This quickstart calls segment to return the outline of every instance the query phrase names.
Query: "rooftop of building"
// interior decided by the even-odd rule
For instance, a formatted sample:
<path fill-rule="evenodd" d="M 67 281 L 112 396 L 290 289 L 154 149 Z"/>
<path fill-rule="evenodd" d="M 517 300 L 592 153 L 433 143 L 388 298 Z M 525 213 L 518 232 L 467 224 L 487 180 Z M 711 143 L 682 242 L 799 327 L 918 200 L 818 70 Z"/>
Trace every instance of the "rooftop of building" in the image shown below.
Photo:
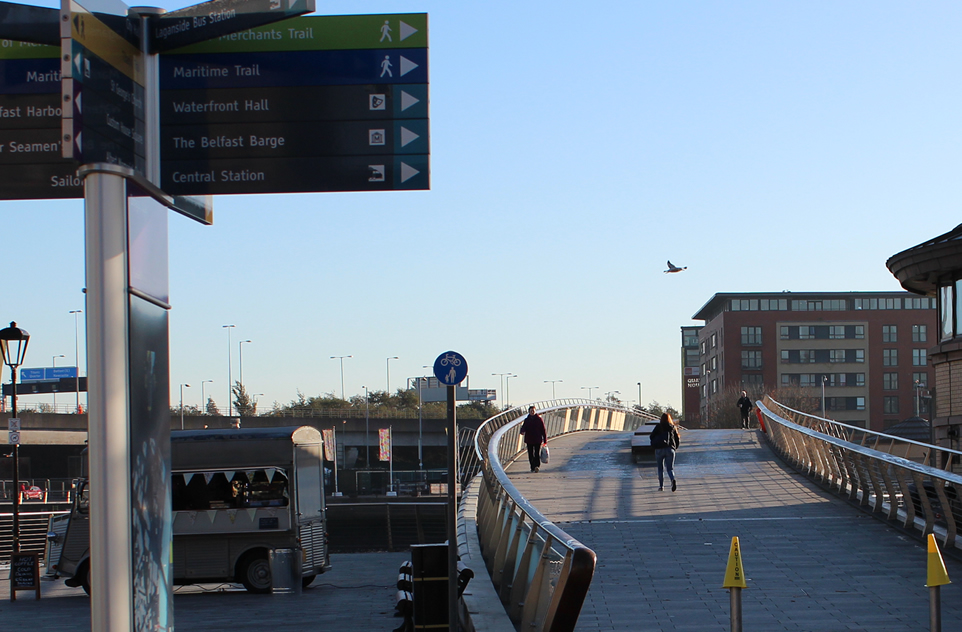
<path fill-rule="evenodd" d="M 709 321 L 720 313 L 725 311 L 731 300 L 736 299 L 763 301 L 784 300 L 784 306 L 777 304 L 773 307 L 760 307 L 761 311 L 822 311 L 819 309 L 811 310 L 807 304 L 804 309 L 794 309 L 792 301 L 820 302 L 825 301 L 846 301 L 846 306 L 849 299 L 868 299 L 918 297 L 914 293 L 906 291 L 891 291 L 871 292 L 859 291 L 837 292 L 796 292 L 786 290 L 779 292 L 749 292 L 717 293 L 692 316 L 693 320 Z M 857 307 L 847 307 L 844 309 L 861 309 Z M 828 309 L 824 311 L 839 311 L 841 310 Z"/>

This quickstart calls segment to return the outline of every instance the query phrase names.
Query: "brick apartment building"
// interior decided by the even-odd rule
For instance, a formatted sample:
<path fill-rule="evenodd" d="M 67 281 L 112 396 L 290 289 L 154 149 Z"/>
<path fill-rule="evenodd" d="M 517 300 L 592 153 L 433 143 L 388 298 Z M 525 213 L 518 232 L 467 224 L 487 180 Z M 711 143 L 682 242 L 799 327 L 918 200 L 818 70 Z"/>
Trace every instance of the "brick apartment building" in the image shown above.
<path fill-rule="evenodd" d="M 846 423 L 881 431 L 912 416 L 928 414 L 931 374 L 926 353 L 935 341 L 938 323 L 935 298 L 904 292 L 842 292 L 810 293 L 782 292 L 774 293 L 716 293 L 692 318 L 706 323 L 701 327 L 684 327 L 682 348 L 685 420 L 692 427 L 706 425 L 716 407 L 734 407 L 729 387 L 767 393 L 781 387 L 795 387 L 811 394 L 821 408 L 823 381 L 826 416 Z"/>

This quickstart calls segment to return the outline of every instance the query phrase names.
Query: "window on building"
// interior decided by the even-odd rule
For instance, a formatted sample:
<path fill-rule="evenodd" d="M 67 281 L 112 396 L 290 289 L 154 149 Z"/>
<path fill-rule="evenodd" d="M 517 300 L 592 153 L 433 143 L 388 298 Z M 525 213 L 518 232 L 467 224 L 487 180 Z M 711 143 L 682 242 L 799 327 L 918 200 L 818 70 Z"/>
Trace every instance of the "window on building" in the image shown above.
<path fill-rule="evenodd" d="M 865 353 L 864 349 L 858 349 L 854 350 L 854 357 L 855 355 L 854 361 L 857 363 L 864 363 L 865 359 L 864 355 Z"/>
<path fill-rule="evenodd" d="M 799 350 L 799 363 L 814 363 L 816 360 L 816 350 Z"/>
<path fill-rule="evenodd" d="M 865 408 L 865 398 L 863 397 L 856 397 L 855 400 L 855 409 L 858 410 L 864 410 Z"/>
<path fill-rule="evenodd" d="M 912 349 L 912 355 L 913 357 L 912 362 L 913 366 L 927 366 L 927 349 Z"/>
<path fill-rule="evenodd" d="M 832 363 L 842 363 L 846 362 L 847 350 L 841 349 L 831 349 L 829 355 L 829 361 Z"/>
<path fill-rule="evenodd" d="M 898 373 L 894 372 L 887 372 L 883 374 L 883 390 L 898 390 Z"/>
<path fill-rule="evenodd" d="M 787 299 L 760 299 L 759 302 L 761 311 L 787 311 Z"/>
<path fill-rule="evenodd" d="M 898 366 L 898 349 L 883 349 L 882 353 L 883 355 L 883 366 Z"/>
<path fill-rule="evenodd" d="M 716 348 L 717 346 L 717 333 L 712 333 L 710 339 L 710 343 L 711 348 Z"/>
<path fill-rule="evenodd" d="M 798 383 L 800 387 L 810 387 L 820 385 L 820 381 L 817 380 L 818 375 L 814 374 L 800 374 Z"/>
<path fill-rule="evenodd" d="M 854 325 L 854 332 L 853 339 L 864 339 L 865 336 L 864 331 L 864 325 Z"/>
<path fill-rule="evenodd" d="M 899 396 L 883 396 L 883 414 L 895 414 L 899 413 Z"/>
<path fill-rule="evenodd" d="M 699 355 L 697 349 L 685 349 L 685 367 L 697 367 L 699 362 Z"/>
<path fill-rule="evenodd" d="M 762 351 L 743 351 L 741 353 L 741 369 L 758 370 L 762 368 Z"/>
<path fill-rule="evenodd" d="M 865 373 L 856 373 L 855 376 L 855 386 L 860 387 L 865 387 Z"/>
<path fill-rule="evenodd" d="M 815 338 L 815 328 L 811 326 L 798 326 L 798 332 L 799 330 L 798 338 L 802 340 L 813 339 Z"/>
<path fill-rule="evenodd" d="M 742 345 L 762 345 L 762 327 L 744 326 L 741 329 L 741 341 Z"/>
<path fill-rule="evenodd" d="M 703 356 L 707 353 L 707 341 L 702 341 L 700 347 L 700 351 Z"/>
<path fill-rule="evenodd" d="M 712 356 L 709 362 L 711 371 L 716 371 L 717 369 L 717 356 Z"/>
<path fill-rule="evenodd" d="M 934 298 L 925 297 L 923 298 L 904 298 L 904 309 L 934 309 Z"/>
<path fill-rule="evenodd" d="M 745 385 L 760 386 L 763 384 L 762 375 L 760 374 L 743 374 L 741 378 L 741 382 Z"/>
<path fill-rule="evenodd" d="M 785 340 L 790 339 L 790 330 L 788 326 L 780 326 L 780 339 Z"/>
<path fill-rule="evenodd" d="M 714 378 L 711 382 L 711 386 L 712 394 L 717 394 L 718 390 L 718 381 Z"/>
<path fill-rule="evenodd" d="M 882 325 L 882 343 L 897 343 L 897 325 Z"/>
<path fill-rule="evenodd" d="M 829 339 L 846 339 L 846 328 L 843 324 L 838 326 L 829 326 Z"/>
<path fill-rule="evenodd" d="M 912 325 L 912 342 L 927 342 L 927 325 Z"/>
<path fill-rule="evenodd" d="M 928 372 L 915 372 L 912 374 L 913 384 L 923 388 L 928 388 Z"/>

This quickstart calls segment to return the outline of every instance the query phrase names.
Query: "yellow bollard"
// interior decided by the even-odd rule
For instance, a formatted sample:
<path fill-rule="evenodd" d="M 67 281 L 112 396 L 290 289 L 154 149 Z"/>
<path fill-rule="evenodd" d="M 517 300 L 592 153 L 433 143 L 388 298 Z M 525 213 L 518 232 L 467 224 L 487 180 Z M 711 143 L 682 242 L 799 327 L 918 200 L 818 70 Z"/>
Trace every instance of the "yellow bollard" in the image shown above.
<path fill-rule="evenodd" d="M 928 539 L 927 585 L 930 589 L 930 632 L 941 632 L 941 611 L 940 586 L 951 583 L 934 534 L 928 534 Z"/>
<path fill-rule="evenodd" d="M 731 599 L 731 632 L 742 632 L 742 613 L 741 590 L 747 587 L 740 551 L 738 536 L 733 536 L 724 580 L 723 587 L 730 589 Z"/>

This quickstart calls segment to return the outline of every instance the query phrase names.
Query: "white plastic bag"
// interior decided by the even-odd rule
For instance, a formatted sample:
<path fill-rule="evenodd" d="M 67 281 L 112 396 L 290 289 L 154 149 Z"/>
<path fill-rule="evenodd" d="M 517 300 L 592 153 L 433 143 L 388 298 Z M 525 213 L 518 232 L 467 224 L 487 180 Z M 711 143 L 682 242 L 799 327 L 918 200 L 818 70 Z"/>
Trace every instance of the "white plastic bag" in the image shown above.
<path fill-rule="evenodd" d="M 547 445 L 543 445 L 541 449 L 540 454 L 540 461 L 543 463 L 548 463 L 549 459 L 549 450 Z"/>

